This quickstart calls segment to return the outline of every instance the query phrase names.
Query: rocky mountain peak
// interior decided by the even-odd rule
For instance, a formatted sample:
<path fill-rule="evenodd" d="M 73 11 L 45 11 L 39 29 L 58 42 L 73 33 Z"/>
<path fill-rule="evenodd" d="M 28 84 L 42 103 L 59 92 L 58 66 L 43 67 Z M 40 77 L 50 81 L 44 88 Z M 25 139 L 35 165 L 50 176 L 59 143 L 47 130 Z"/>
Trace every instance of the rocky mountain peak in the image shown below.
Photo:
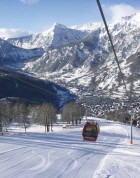
<path fill-rule="evenodd" d="M 26 45 L 29 48 L 38 47 L 42 47 L 45 51 L 44 55 L 31 63 L 29 61 L 24 68 L 24 69 L 30 72 L 34 72 L 38 77 L 46 78 L 62 85 L 68 88 L 73 91 L 78 95 L 82 97 L 83 93 L 93 96 L 94 95 L 99 94 L 103 96 L 107 96 L 116 98 L 125 96 L 125 92 L 123 88 L 119 72 L 116 63 L 114 59 L 114 55 L 105 29 L 103 25 L 96 24 L 92 24 L 77 26 L 70 28 L 64 26 L 60 24 L 54 24 L 50 30 L 39 34 L 33 37 L 23 40 L 20 44 L 19 41 L 12 41 L 13 44 L 19 44 L 22 46 Z M 140 81 L 139 74 L 135 66 L 139 64 L 139 58 L 136 58 L 137 54 L 133 56 L 137 59 L 133 60 L 131 56 L 140 52 L 140 44 L 139 21 L 140 13 L 137 12 L 131 16 L 125 17 L 114 23 L 109 25 L 109 29 L 112 37 L 122 71 L 125 76 L 126 81 L 128 90 L 133 88 L 136 95 L 138 95 L 140 86 Z M 133 75 L 136 80 L 133 82 Z M 135 65 L 130 65 L 133 63 Z M 128 57 L 129 59 L 129 64 L 128 61 Z"/>
<path fill-rule="evenodd" d="M 42 35 L 45 36 L 57 34 L 60 34 L 63 30 L 67 29 L 67 27 L 63 25 L 58 23 L 54 23 L 54 24 L 49 30 L 42 32 Z"/>

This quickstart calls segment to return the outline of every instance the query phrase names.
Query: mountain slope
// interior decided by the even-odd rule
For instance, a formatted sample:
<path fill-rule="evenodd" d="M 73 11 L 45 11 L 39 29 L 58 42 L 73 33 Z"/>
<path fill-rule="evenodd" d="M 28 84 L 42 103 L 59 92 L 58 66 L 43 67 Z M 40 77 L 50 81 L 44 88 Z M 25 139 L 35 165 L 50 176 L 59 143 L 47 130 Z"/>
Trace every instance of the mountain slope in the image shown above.
<path fill-rule="evenodd" d="M 19 48 L 19 47 L 13 45 L 6 41 L 2 39 L 0 39 L 0 64 L 2 65 L 7 64 L 11 64 L 28 61 L 31 60 L 36 59 L 42 56 L 44 52 L 44 50 L 42 48 L 28 49 Z"/>
<path fill-rule="evenodd" d="M 91 28 L 92 25 L 87 25 L 78 27 L 73 27 L 72 31 L 76 29 L 76 30 L 81 31 L 84 35 L 76 39 L 75 33 L 71 34 L 75 36 L 69 35 L 69 40 L 65 43 L 60 37 L 64 35 L 65 36 L 66 29 L 64 27 L 60 29 L 59 33 L 55 32 L 54 29 L 47 33 L 47 38 L 51 38 L 50 43 L 39 43 L 35 45 L 43 45 L 45 52 L 42 57 L 34 61 L 26 63 L 24 69 L 25 71 L 34 72 L 37 76 L 45 79 L 49 79 L 60 84 L 68 88 L 77 94 L 80 98 L 84 98 L 86 95 L 91 96 L 89 100 L 93 102 L 98 103 L 98 98 L 103 97 L 113 98 L 111 99 L 118 98 L 123 99 L 126 95 L 125 89 L 121 80 L 120 74 L 116 63 L 114 59 L 114 55 L 104 26 L 96 25 L 93 24 L 93 27 Z M 140 24 L 139 22 L 140 12 L 137 13 L 131 16 L 122 18 L 118 21 L 114 23 L 109 25 L 109 29 L 116 51 L 119 61 L 126 83 L 127 88 L 129 93 L 133 95 L 137 98 L 140 94 L 139 56 L 140 48 Z M 21 45 L 23 46 L 27 44 L 23 42 Z M 31 42 L 30 39 L 28 45 Z M 45 48 L 44 45 L 47 44 Z M 95 96 L 93 101 L 93 96 Z M 52 36 L 52 32 L 53 34 L 53 39 Z"/>
<path fill-rule="evenodd" d="M 17 73 L 17 71 L 6 68 L 0 68 L 0 99 L 7 98 L 18 98 L 23 99 L 29 101 L 27 102 L 40 103 L 45 102 L 53 104 L 57 109 L 59 109 L 65 105 L 63 104 L 65 104 L 70 101 L 74 101 L 76 98 L 76 96 L 68 91 L 68 90 L 52 82 L 48 81 L 46 81 L 31 77 L 30 75 L 24 74 L 19 71 Z"/>
<path fill-rule="evenodd" d="M 52 28 L 47 31 L 40 33 L 36 35 L 31 35 L 19 38 L 8 39 L 9 42 L 19 47 L 30 49 L 35 48 L 42 48 L 45 50 L 47 50 L 49 48 L 55 48 L 66 45 L 70 43 L 76 42 L 77 41 L 81 39 L 87 35 L 87 33 L 79 30 L 73 29 L 68 28 L 63 25 L 56 23 L 52 26 Z"/>

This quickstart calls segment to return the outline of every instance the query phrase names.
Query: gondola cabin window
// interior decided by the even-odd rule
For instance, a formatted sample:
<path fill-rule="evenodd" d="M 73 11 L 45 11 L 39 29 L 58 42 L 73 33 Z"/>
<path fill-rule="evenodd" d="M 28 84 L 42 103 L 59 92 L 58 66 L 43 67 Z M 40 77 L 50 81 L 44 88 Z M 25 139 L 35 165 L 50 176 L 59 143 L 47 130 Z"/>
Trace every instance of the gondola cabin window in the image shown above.
<path fill-rule="evenodd" d="M 96 131 L 96 128 L 92 126 L 86 126 L 85 129 L 85 131 L 89 132 L 93 132 Z"/>

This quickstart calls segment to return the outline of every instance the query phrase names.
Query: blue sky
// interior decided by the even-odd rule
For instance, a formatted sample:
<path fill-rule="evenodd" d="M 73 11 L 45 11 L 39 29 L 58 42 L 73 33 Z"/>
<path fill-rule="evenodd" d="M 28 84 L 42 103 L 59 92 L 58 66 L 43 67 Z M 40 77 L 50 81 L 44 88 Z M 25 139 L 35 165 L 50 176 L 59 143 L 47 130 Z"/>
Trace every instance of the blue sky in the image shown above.
<path fill-rule="evenodd" d="M 6 33 L 10 35 L 14 34 L 21 35 L 25 34 L 28 32 L 41 32 L 46 30 L 50 28 L 55 22 L 60 23 L 67 26 L 67 27 L 77 25 L 89 23 L 102 21 L 97 5 L 96 0 L 0 0 L 0 36 Z M 109 23 L 114 20 L 115 20 L 121 16 L 129 15 L 135 11 L 134 7 L 139 10 L 140 8 L 140 0 L 133 1 L 135 0 L 99 0 L 104 10 L 105 15 Z"/>

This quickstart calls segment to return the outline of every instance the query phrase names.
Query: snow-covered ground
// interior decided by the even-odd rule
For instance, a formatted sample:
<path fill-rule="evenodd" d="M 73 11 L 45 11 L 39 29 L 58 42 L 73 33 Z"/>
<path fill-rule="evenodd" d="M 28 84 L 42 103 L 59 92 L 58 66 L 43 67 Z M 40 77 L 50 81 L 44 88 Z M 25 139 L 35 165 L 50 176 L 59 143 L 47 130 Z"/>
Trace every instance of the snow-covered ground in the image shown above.
<path fill-rule="evenodd" d="M 69 178 L 136 178 L 140 178 L 140 129 L 133 127 L 133 144 L 129 144 L 130 138 L 130 126 L 111 122 L 108 122 L 104 120 L 98 120 L 100 127 L 100 133 L 98 138 L 96 142 L 91 142 L 83 141 L 81 133 L 83 125 L 75 127 L 70 126 L 69 128 L 63 130 L 62 126 L 54 126 L 53 132 L 49 133 L 44 133 L 44 127 L 32 127 L 28 129 L 26 134 L 24 134 L 22 129 L 11 130 L 3 136 L 0 136 L 0 178 Z"/>

